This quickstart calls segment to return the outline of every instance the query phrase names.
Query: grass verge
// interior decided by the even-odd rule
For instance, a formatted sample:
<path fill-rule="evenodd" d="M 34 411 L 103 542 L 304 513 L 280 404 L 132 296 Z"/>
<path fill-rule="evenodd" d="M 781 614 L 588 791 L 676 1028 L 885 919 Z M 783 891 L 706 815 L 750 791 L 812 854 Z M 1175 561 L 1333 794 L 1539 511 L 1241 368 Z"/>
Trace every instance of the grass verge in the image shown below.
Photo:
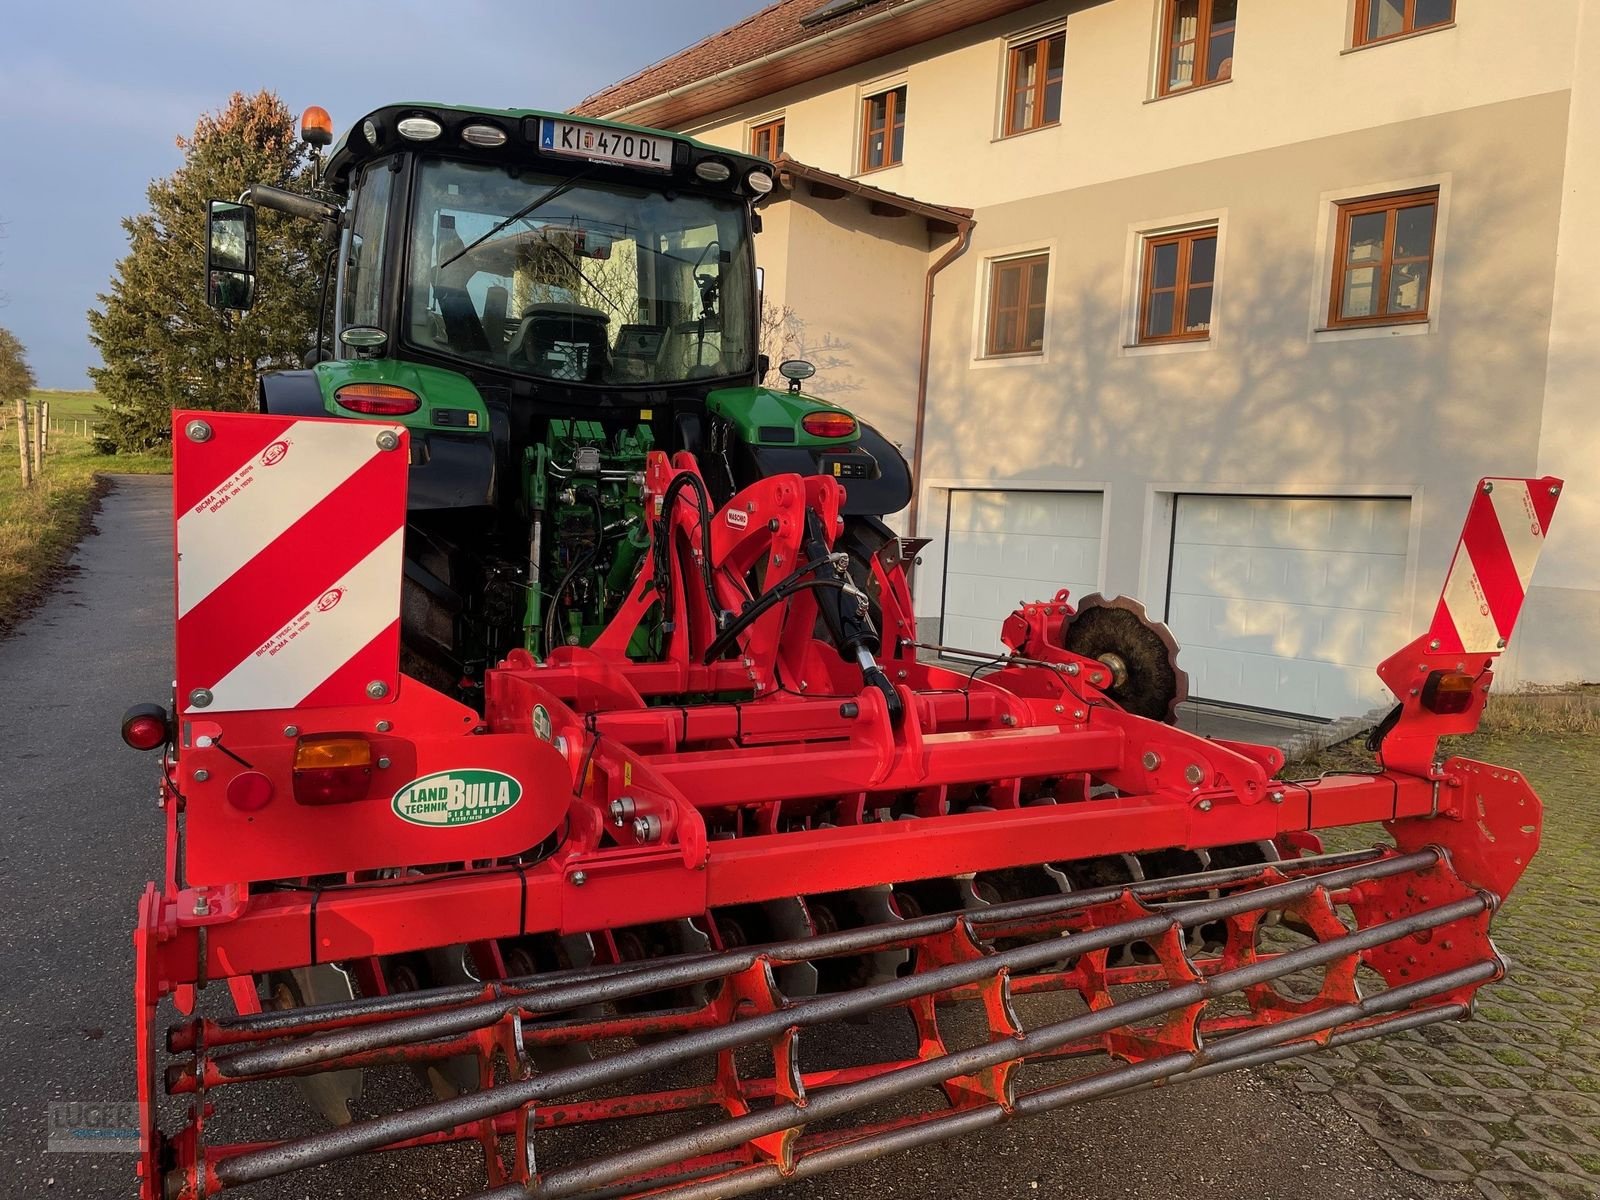
<path fill-rule="evenodd" d="M 1600 685 L 1589 684 L 1551 689 L 1535 689 L 1505 694 L 1491 693 L 1481 726 L 1485 733 L 1522 734 L 1600 733 Z"/>
<path fill-rule="evenodd" d="M 1536 738 L 1544 736 L 1600 733 L 1600 685 L 1586 684 L 1491 694 L 1475 737 Z M 1313 752 L 1285 764 L 1278 776 L 1287 779 L 1303 778 L 1327 772 L 1361 772 L 1376 769 L 1376 758 L 1366 747 L 1365 733 L 1349 740 Z M 1444 738 L 1440 749 L 1446 753 L 1459 753 L 1463 738 Z"/>
<path fill-rule="evenodd" d="M 170 458 L 158 455 L 99 455 L 83 440 L 57 435 L 47 455 L 42 476 L 31 489 L 23 489 L 18 462 L 17 433 L 14 419 L 0 438 L 0 637 L 9 632 L 38 602 L 55 578 L 60 575 L 72 550 L 89 525 L 103 487 L 100 476 L 119 473 L 155 474 L 171 472 Z"/>

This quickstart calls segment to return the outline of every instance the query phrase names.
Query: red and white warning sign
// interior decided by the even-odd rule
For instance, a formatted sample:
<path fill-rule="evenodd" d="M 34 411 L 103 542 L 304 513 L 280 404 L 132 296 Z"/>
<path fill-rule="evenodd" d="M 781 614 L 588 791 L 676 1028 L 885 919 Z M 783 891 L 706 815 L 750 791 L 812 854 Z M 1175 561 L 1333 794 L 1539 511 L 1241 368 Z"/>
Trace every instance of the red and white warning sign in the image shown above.
<path fill-rule="evenodd" d="M 398 680 L 399 614 L 409 450 L 405 427 L 376 423 L 249 414 L 179 412 L 174 417 L 174 481 L 179 705 L 185 712 L 218 712 L 379 703 L 394 696 Z"/>
<path fill-rule="evenodd" d="M 1485 478 L 1479 484 L 1429 632 L 1441 652 L 1496 653 L 1506 647 L 1521 609 L 1562 488 L 1561 479 L 1547 478 Z"/>

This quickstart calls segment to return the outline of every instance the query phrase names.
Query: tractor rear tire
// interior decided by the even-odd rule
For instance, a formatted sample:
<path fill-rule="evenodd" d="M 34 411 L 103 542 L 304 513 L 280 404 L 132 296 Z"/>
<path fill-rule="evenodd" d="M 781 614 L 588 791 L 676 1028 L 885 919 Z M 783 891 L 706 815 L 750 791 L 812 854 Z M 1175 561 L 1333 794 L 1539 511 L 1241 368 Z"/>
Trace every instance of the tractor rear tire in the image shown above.
<path fill-rule="evenodd" d="M 401 604 L 401 667 L 404 673 L 447 695 L 455 695 L 465 672 L 459 653 L 460 608 L 451 601 L 461 595 L 461 573 L 453 549 L 412 526 L 407 529 Z"/>

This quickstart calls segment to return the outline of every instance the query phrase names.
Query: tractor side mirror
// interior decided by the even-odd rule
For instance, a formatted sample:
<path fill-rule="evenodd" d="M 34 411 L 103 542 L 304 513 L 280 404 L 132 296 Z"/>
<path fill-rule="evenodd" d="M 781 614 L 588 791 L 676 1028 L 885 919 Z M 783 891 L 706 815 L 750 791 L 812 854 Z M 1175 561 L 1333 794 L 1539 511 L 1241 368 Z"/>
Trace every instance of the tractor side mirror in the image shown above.
<path fill-rule="evenodd" d="M 252 305 L 255 280 L 255 209 L 250 205 L 212 199 L 209 204 L 207 228 L 206 283 L 208 305 L 216 309 L 248 310 Z"/>

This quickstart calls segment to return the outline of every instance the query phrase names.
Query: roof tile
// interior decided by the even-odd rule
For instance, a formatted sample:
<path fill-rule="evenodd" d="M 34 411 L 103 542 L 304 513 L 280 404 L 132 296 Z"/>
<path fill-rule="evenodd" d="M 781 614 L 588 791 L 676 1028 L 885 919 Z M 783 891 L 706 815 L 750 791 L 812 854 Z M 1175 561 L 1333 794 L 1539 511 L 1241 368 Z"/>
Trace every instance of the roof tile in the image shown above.
<path fill-rule="evenodd" d="M 584 99 L 571 110 L 578 115 L 604 116 L 637 103 L 752 62 L 761 57 L 848 27 L 863 18 L 912 2 L 908 0 L 870 0 L 834 18 L 804 26 L 802 20 L 824 6 L 825 0 L 778 0 L 749 17 Z"/>

